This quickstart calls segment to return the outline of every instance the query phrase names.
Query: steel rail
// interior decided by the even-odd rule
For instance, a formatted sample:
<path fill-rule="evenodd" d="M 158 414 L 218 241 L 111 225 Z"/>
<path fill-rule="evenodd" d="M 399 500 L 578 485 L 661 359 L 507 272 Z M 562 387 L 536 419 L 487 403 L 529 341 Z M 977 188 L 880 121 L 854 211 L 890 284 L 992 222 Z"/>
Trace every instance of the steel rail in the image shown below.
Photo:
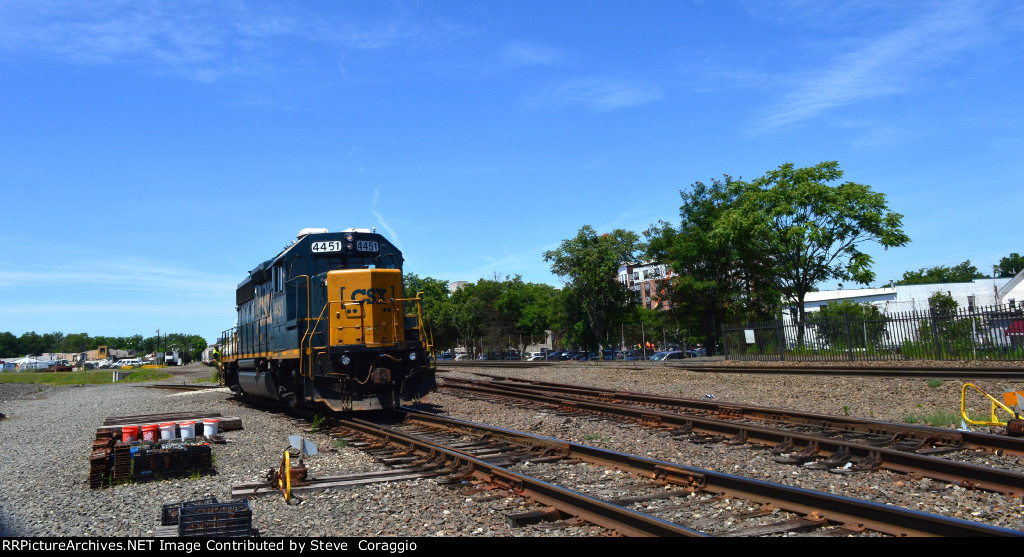
<path fill-rule="evenodd" d="M 888 505 L 748 478 L 631 455 L 521 432 L 406 409 L 407 420 L 476 435 L 484 435 L 527 446 L 561 446 L 568 456 L 596 464 L 627 470 L 640 475 L 687 487 L 696 491 L 710 492 L 775 506 L 783 510 L 810 517 L 818 517 L 856 529 L 862 528 L 896 536 L 1024 536 L 1024 532 Z"/>
<path fill-rule="evenodd" d="M 453 472 L 457 472 L 505 487 L 525 495 L 541 504 L 552 506 L 562 511 L 627 536 L 678 536 L 699 537 L 707 535 L 700 532 L 533 478 L 420 438 L 406 434 L 394 428 L 375 424 L 360 419 L 339 421 L 338 425 L 410 450 L 434 460 L 439 459 L 451 463 Z"/>
<path fill-rule="evenodd" d="M 818 456 L 842 458 L 846 461 L 857 461 L 871 468 L 881 468 L 894 472 L 919 475 L 968 487 L 988 490 L 1017 496 L 1024 493 L 1024 474 L 1007 470 L 987 467 L 818 435 L 807 434 L 736 422 L 728 419 L 705 418 L 616 404 L 598 402 L 575 398 L 564 398 L 520 391 L 504 386 L 500 388 L 481 385 L 444 385 L 448 388 L 472 393 L 544 403 L 556 409 L 590 412 L 628 419 L 647 425 L 681 428 L 685 431 L 732 437 L 753 445 L 788 448 L 787 452 L 796 452 L 796 447 L 802 447 L 808 460 Z"/>
<path fill-rule="evenodd" d="M 885 436 L 907 440 L 920 440 L 965 450 L 979 450 L 1024 456 L 1024 437 L 1019 437 L 910 424 L 903 424 L 774 408 L 716 402 L 712 400 L 681 398 L 576 385 L 561 384 L 478 373 L 476 375 L 492 379 L 491 384 L 505 388 L 540 389 L 575 396 L 596 397 L 605 402 L 626 402 L 650 405 L 682 411 L 691 411 L 714 416 L 817 427 L 831 430 Z M 448 377 L 444 379 L 445 383 L 471 382 L 472 380 Z"/>
<path fill-rule="evenodd" d="M 874 366 L 842 365 L 829 366 L 815 365 L 801 365 L 797 363 L 786 362 L 781 365 L 724 365 L 717 363 L 686 361 L 654 362 L 646 361 L 626 362 L 618 360 L 575 362 L 556 362 L 486 361 L 443 361 L 437 363 L 439 371 L 452 371 L 456 369 L 471 367 L 492 368 L 535 368 L 564 365 L 581 366 L 594 366 L 604 369 L 664 369 L 685 370 L 695 372 L 726 373 L 777 374 L 887 377 L 960 378 L 1003 380 L 1015 380 L 1024 379 L 1024 366 L 951 367 L 914 365 L 908 366 L 878 365 Z"/>

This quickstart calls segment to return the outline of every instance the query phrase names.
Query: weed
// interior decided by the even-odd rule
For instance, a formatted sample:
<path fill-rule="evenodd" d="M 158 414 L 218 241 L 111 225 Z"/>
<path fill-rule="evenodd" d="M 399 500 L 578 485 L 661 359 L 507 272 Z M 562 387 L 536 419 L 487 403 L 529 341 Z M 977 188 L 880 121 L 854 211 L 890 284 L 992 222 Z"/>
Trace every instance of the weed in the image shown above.
<path fill-rule="evenodd" d="M 849 416 L 849 407 L 844 405 L 842 408 L 844 415 L 845 416 Z"/>
<path fill-rule="evenodd" d="M 942 386 L 943 385 L 943 381 L 941 380 L 935 379 L 931 379 L 927 381 L 927 385 L 932 388 L 937 388 Z"/>
<path fill-rule="evenodd" d="M 326 416 L 321 416 L 318 414 L 316 414 L 313 420 L 311 430 L 314 431 L 318 431 L 323 425 L 327 420 Z"/>
<path fill-rule="evenodd" d="M 960 413 L 938 410 L 931 413 L 920 415 L 914 415 L 904 416 L 904 422 L 912 424 L 920 422 L 935 427 L 950 427 L 960 425 L 961 418 Z"/>
<path fill-rule="evenodd" d="M 347 447 L 348 441 L 345 439 L 340 438 L 336 438 L 334 441 L 334 446 L 338 448 L 342 448 Z"/>

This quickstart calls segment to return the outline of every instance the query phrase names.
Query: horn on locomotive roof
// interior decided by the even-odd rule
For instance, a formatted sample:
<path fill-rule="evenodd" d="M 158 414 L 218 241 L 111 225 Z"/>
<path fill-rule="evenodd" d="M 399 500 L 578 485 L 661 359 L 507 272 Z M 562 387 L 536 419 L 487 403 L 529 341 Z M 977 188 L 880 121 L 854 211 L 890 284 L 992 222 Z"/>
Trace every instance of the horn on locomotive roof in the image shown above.
<path fill-rule="evenodd" d="M 303 237 L 310 234 L 317 234 L 328 233 L 328 230 L 325 228 L 304 228 L 299 231 L 297 235 L 297 239 L 301 239 Z"/>

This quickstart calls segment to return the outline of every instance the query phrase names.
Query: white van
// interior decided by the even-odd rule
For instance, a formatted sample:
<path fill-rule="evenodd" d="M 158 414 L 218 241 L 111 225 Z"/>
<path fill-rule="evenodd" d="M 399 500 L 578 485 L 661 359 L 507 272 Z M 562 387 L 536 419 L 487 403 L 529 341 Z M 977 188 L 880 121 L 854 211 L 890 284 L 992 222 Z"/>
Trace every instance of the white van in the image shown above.
<path fill-rule="evenodd" d="M 118 366 L 123 368 L 126 367 L 141 367 L 142 363 L 141 359 L 137 358 L 130 358 L 126 359 L 122 359 L 117 362 Z"/>

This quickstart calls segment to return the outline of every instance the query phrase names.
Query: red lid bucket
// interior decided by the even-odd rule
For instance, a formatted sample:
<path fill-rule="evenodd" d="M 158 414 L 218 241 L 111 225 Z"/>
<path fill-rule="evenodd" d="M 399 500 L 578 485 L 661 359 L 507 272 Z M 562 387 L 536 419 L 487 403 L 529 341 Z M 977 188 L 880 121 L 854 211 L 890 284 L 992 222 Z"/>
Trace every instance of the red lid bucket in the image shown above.
<path fill-rule="evenodd" d="M 138 438 L 139 430 L 139 426 L 122 426 L 122 441 L 128 443 L 135 442 Z"/>
<path fill-rule="evenodd" d="M 219 423 L 219 419 L 203 419 L 204 431 L 204 436 L 209 436 L 216 435 L 218 431 Z"/>
<path fill-rule="evenodd" d="M 172 439 L 176 437 L 176 422 L 160 423 L 159 425 L 160 435 L 160 439 Z"/>
<path fill-rule="evenodd" d="M 178 423 L 182 439 L 192 438 L 195 437 L 195 421 L 184 421 Z"/>

